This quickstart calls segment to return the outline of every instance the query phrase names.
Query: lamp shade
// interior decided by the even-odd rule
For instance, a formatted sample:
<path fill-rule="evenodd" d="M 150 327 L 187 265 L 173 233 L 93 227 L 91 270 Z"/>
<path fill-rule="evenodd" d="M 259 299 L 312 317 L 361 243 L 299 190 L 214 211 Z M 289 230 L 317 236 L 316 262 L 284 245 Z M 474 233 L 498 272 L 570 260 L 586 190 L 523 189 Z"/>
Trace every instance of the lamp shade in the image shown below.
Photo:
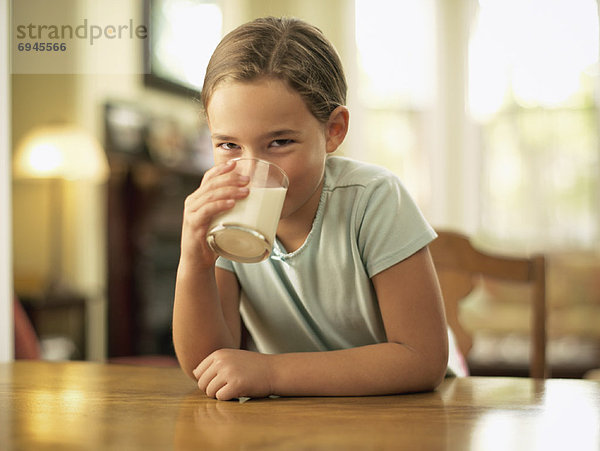
<path fill-rule="evenodd" d="M 106 156 L 104 151 L 96 139 L 84 130 L 72 125 L 61 124 L 40 127 L 33 130 L 22 140 L 18 147 L 13 160 L 13 177 L 18 178 L 61 178 L 69 180 L 86 180 L 101 183 L 107 180 L 109 172 Z"/>

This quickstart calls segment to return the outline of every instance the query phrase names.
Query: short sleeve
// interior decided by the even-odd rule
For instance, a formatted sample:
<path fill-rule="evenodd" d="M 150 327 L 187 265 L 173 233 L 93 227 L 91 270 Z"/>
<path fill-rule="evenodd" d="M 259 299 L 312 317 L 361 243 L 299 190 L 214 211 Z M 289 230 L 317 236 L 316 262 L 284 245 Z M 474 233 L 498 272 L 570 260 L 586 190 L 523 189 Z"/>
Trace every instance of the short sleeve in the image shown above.
<path fill-rule="evenodd" d="M 358 234 L 358 246 L 369 277 L 373 276 L 382 271 L 407 258 L 430 243 L 436 237 L 436 233 L 423 216 L 413 199 L 397 177 L 389 172 L 368 184 L 357 202 L 356 219 Z"/>
<path fill-rule="evenodd" d="M 224 269 L 231 272 L 235 272 L 232 262 L 222 257 L 218 257 L 216 263 L 216 267 L 218 267 L 222 269 Z"/>

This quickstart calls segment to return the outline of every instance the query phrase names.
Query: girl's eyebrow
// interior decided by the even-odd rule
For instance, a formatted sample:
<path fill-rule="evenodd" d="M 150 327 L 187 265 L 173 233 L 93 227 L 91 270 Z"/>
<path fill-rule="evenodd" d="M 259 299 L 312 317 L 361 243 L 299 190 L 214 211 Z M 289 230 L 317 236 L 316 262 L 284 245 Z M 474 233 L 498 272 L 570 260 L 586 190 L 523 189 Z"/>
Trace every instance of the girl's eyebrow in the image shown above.
<path fill-rule="evenodd" d="M 211 134 L 211 138 L 214 140 L 219 141 L 236 141 L 236 138 L 234 137 L 229 136 L 220 134 Z"/>
<path fill-rule="evenodd" d="M 210 137 L 215 141 L 227 141 L 227 142 L 236 140 L 234 137 L 230 136 L 215 134 L 211 134 Z"/>
<path fill-rule="evenodd" d="M 282 136 L 297 136 L 301 134 L 300 131 L 291 129 L 283 129 L 267 133 L 260 138 L 276 138 Z"/>
<path fill-rule="evenodd" d="M 290 129 L 283 129 L 281 130 L 277 130 L 265 133 L 258 138 L 260 139 L 277 138 L 283 136 L 297 136 L 301 135 L 301 131 Z M 232 136 L 216 133 L 211 135 L 211 139 L 219 141 L 230 141 L 234 142 L 238 140 L 238 138 Z"/>

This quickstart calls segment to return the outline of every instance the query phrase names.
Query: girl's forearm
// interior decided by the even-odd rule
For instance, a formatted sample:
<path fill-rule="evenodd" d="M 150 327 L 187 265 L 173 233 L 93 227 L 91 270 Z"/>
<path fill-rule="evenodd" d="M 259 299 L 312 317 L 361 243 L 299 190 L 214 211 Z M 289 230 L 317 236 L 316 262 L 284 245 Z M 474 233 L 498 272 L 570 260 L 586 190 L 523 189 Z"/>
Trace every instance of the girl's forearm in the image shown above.
<path fill-rule="evenodd" d="M 180 264 L 177 275 L 173 313 L 173 341 L 177 357 L 182 368 L 186 374 L 193 378 L 192 371 L 204 358 L 216 349 L 224 348 L 239 347 L 231 331 L 227 325 L 220 302 L 215 278 L 214 269 L 199 271 L 194 271 L 184 265 Z"/>
<path fill-rule="evenodd" d="M 419 352 L 401 344 L 390 342 L 337 351 L 281 354 L 270 356 L 272 371 L 271 387 L 274 394 L 286 396 L 358 396 L 392 394 L 433 390 L 442 380 L 445 374 L 447 362 L 447 350 L 428 354 Z"/>

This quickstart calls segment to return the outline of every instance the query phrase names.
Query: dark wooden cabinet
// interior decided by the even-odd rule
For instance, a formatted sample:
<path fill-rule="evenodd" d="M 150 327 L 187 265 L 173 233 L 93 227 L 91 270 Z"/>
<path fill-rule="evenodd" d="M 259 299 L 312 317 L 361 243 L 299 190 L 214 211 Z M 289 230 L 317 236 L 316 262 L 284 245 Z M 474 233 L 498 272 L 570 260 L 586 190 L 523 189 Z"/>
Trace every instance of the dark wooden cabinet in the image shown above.
<path fill-rule="evenodd" d="M 200 183 L 201 173 L 186 173 L 167 168 L 146 159 L 126 159 L 114 154 L 109 159 L 111 166 L 108 201 L 108 272 L 109 276 L 108 289 L 109 358 L 114 357 L 149 355 L 174 355 L 171 337 L 172 307 L 176 274 L 179 257 L 183 208 L 185 199 Z"/>

